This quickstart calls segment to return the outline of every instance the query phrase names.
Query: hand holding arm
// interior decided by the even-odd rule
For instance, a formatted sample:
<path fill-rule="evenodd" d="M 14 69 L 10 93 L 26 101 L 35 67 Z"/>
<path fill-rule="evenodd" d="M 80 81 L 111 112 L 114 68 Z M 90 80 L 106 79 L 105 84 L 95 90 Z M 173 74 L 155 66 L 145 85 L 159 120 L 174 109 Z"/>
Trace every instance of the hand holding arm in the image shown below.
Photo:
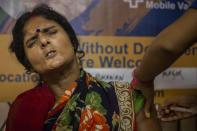
<path fill-rule="evenodd" d="M 185 95 L 181 96 L 178 96 L 166 99 L 164 102 L 164 105 L 159 109 L 158 110 L 158 118 L 163 121 L 170 121 L 182 119 L 193 116 L 197 114 L 197 95 Z"/>

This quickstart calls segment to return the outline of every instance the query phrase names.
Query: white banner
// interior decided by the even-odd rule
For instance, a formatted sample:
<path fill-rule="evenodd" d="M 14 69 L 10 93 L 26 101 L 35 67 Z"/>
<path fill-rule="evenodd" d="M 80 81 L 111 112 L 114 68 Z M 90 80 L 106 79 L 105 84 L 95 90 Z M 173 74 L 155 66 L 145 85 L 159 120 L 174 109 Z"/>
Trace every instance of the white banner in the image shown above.
<path fill-rule="evenodd" d="M 197 72 L 196 68 L 169 68 L 157 76 L 154 82 L 155 87 L 156 91 L 158 89 L 186 89 L 197 88 Z M 132 69 L 118 68 L 86 68 L 85 70 L 94 76 L 105 81 L 122 81 L 129 82 L 132 80 L 132 76 L 133 68 Z"/>

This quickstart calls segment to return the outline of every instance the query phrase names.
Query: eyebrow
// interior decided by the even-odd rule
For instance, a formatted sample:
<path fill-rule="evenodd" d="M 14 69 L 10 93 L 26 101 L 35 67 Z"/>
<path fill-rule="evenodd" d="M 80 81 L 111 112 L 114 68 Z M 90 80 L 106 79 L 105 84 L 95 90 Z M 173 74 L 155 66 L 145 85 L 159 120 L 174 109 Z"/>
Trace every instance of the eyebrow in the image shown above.
<path fill-rule="evenodd" d="M 49 30 L 55 28 L 55 26 L 52 26 L 45 28 L 41 31 L 44 33 L 48 32 Z M 36 34 L 36 35 L 27 40 L 26 43 L 27 45 L 31 40 L 35 40 L 38 36 L 38 34 Z"/>

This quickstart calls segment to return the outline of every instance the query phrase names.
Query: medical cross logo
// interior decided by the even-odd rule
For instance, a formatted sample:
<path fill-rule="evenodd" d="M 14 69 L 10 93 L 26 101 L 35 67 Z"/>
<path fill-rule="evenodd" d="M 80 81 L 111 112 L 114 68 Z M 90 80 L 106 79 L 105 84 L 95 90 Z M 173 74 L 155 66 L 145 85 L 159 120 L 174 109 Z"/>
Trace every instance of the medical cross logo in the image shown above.
<path fill-rule="evenodd" d="M 124 2 L 128 2 L 129 3 L 129 7 L 132 8 L 138 8 L 138 5 L 139 3 L 143 3 L 145 1 L 143 0 L 123 0 Z"/>

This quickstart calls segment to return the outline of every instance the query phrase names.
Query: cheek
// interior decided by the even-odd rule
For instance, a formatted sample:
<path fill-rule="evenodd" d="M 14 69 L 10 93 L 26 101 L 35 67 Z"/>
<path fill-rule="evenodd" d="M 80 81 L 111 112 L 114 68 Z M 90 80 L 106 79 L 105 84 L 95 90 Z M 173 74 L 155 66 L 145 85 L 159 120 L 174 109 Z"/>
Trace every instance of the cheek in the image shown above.
<path fill-rule="evenodd" d="M 72 42 L 71 44 L 69 40 L 61 39 L 63 40 L 59 39 L 61 40 L 56 43 L 62 43 L 57 45 L 59 47 L 57 47 L 61 54 L 63 54 L 67 56 L 68 57 L 72 57 L 75 53 L 74 52 L 74 48 L 72 44 Z"/>
<path fill-rule="evenodd" d="M 69 59 L 72 59 L 74 57 L 75 53 L 73 48 L 72 47 L 68 47 L 68 46 L 64 48 L 61 48 L 61 51 L 60 51 L 63 56 Z"/>
<path fill-rule="evenodd" d="M 40 64 L 41 64 L 42 60 L 41 59 L 40 53 L 38 52 L 33 51 L 30 51 L 26 52 L 26 55 L 31 65 L 34 67 Z"/>

